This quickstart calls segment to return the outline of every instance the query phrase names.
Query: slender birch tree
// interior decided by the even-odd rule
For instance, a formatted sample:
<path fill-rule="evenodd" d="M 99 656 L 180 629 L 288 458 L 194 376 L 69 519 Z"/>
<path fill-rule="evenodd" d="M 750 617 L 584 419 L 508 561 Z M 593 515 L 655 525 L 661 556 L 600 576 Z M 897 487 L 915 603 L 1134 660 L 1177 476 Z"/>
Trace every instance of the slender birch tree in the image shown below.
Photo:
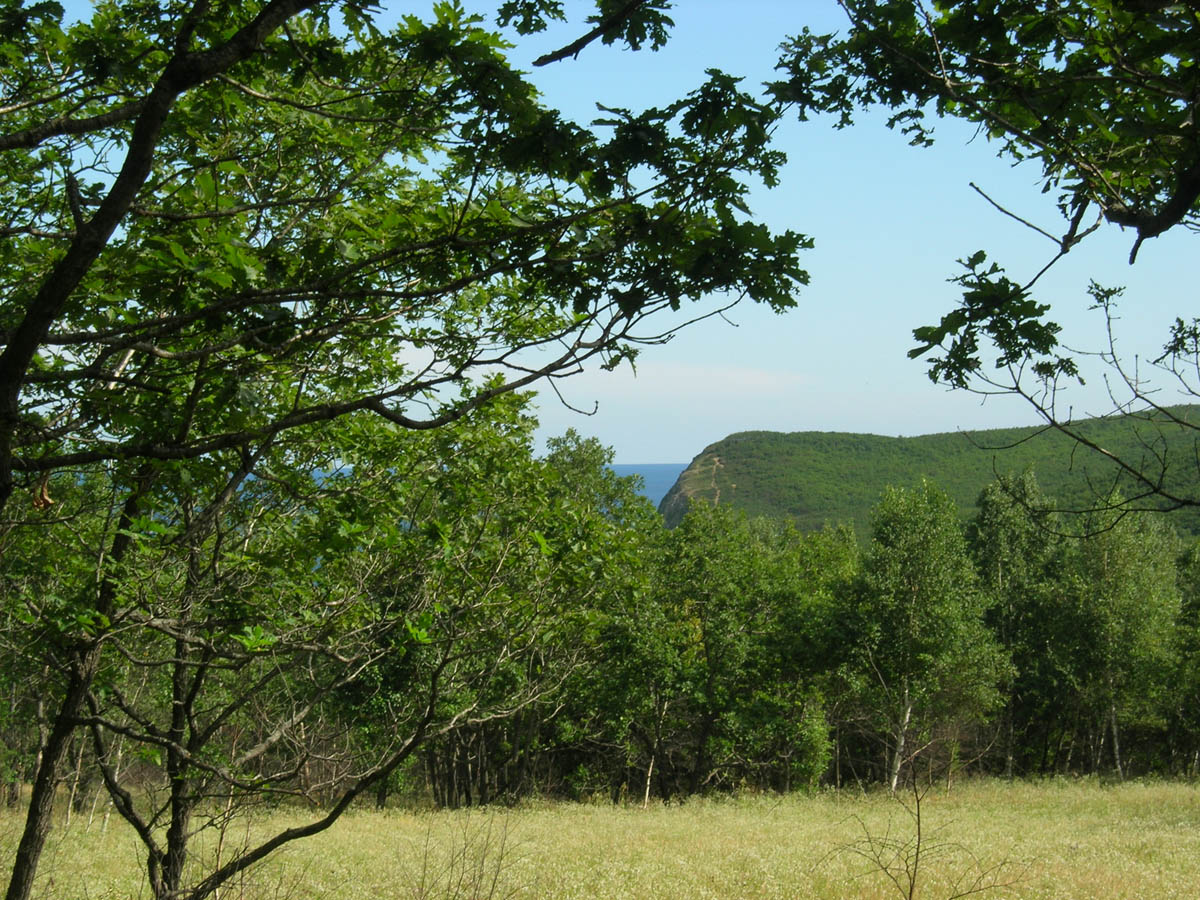
<path fill-rule="evenodd" d="M 935 723 L 951 721 L 970 723 L 985 720 L 1001 701 L 999 685 L 1007 669 L 1007 662 L 984 623 L 986 600 L 979 588 L 954 503 L 928 480 L 916 488 L 886 490 L 875 511 L 871 542 L 845 624 L 856 645 L 852 664 L 860 703 L 868 709 L 885 743 L 887 756 L 886 779 L 892 791 L 898 789 L 904 765 L 925 751 L 933 740 Z"/>

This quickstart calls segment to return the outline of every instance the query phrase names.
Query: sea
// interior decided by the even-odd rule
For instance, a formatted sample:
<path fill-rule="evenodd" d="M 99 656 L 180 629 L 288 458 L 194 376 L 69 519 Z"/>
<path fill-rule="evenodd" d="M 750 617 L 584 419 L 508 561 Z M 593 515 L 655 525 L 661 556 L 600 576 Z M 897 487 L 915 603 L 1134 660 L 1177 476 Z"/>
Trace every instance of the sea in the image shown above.
<path fill-rule="evenodd" d="M 623 476 L 640 475 L 644 483 L 642 492 L 657 507 L 662 499 L 674 484 L 687 465 L 686 463 L 666 463 L 664 464 L 615 464 L 611 467 L 616 474 Z"/>

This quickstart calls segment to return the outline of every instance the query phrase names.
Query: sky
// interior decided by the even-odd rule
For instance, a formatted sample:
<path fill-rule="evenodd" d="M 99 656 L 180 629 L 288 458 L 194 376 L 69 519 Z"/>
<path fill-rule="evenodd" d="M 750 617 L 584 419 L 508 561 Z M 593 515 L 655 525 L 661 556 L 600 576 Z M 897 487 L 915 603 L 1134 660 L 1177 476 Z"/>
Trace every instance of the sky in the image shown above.
<path fill-rule="evenodd" d="M 755 188 L 750 204 L 755 216 L 777 230 L 793 229 L 812 237 L 816 246 L 802 255 L 812 283 L 798 292 L 796 308 L 781 316 L 746 302 L 725 316 L 683 329 L 667 346 L 645 348 L 635 370 L 589 371 L 558 382 L 570 406 L 597 411 L 589 417 L 570 410 L 549 390 L 537 399 L 542 438 L 573 428 L 613 448 L 618 464 L 687 462 L 717 440 L 740 430 L 847 431 L 902 435 L 1038 424 L 1036 412 L 1022 399 L 950 391 L 929 381 L 924 361 L 907 359 L 914 327 L 933 323 L 955 306 L 958 295 L 947 279 L 960 271 L 955 261 L 983 248 L 1016 280 L 1025 282 L 1055 254 L 1055 244 L 998 212 L 969 185 L 973 182 L 1005 206 L 1055 235 L 1065 230 L 1050 197 L 1041 194 L 1037 169 L 996 158 L 996 147 L 959 122 L 941 123 L 933 149 L 914 148 L 886 127 L 884 114 L 867 114 L 851 128 L 837 131 L 830 121 L 789 122 L 776 133 L 776 145 L 790 157 L 776 189 Z M 576 22 L 530 39 L 522 38 L 509 56 L 542 90 L 546 102 L 580 122 L 591 121 L 597 102 L 636 109 L 668 103 L 700 84 L 709 66 L 744 77 L 747 88 L 770 79 L 780 41 L 806 25 L 817 32 L 844 29 L 844 15 L 833 0 L 684 0 L 671 13 L 676 23 L 669 45 L 656 53 L 591 45 L 577 58 L 534 70 L 531 60 L 584 34 L 578 1 L 567 0 Z M 1133 235 L 1108 225 L 1066 256 L 1039 284 L 1069 347 L 1095 351 L 1106 345 L 1104 316 L 1089 308 L 1088 281 L 1126 286 L 1117 332 L 1123 354 L 1155 357 L 1176 315 L 1190 316 L 1194 285 L 1186 234 L 1169 234 L 1144 244 L 1135 267 L 1127 263 Z M 1104 413 L 1112 408 L 1100 369 L 1064 397 L 1076 415 Z"/>

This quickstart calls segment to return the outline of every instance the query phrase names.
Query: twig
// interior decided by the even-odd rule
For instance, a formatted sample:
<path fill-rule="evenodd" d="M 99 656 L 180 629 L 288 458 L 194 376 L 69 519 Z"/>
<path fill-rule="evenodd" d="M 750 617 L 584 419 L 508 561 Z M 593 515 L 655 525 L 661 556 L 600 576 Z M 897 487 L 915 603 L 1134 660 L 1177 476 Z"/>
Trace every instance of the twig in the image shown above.
<path fill-rule="evenodd" d="M 1061 247 L 1062 243 L 1061 239 L 1054 236 L 1043 229 L 1004 207 L 992 198 L 977 185 L 973 182 L 969 182 L 969 186 L 979 194 L 997 210 L 1047 238 Z"/>

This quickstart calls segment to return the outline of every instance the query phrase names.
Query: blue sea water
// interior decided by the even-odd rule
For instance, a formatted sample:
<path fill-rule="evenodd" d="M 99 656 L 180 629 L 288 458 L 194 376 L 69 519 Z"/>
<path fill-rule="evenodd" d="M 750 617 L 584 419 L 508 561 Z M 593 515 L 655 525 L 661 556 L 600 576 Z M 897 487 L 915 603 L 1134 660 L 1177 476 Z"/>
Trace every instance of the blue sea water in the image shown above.
<path fill-rule="evenodd" d="M 671 464 L 618 464 L 611 467 L 620 476 L 640 475 L 645 483 L 642 492 L 656 507 L 674 484 L 680 474 L 686 467 L 687 463 Z"/>

